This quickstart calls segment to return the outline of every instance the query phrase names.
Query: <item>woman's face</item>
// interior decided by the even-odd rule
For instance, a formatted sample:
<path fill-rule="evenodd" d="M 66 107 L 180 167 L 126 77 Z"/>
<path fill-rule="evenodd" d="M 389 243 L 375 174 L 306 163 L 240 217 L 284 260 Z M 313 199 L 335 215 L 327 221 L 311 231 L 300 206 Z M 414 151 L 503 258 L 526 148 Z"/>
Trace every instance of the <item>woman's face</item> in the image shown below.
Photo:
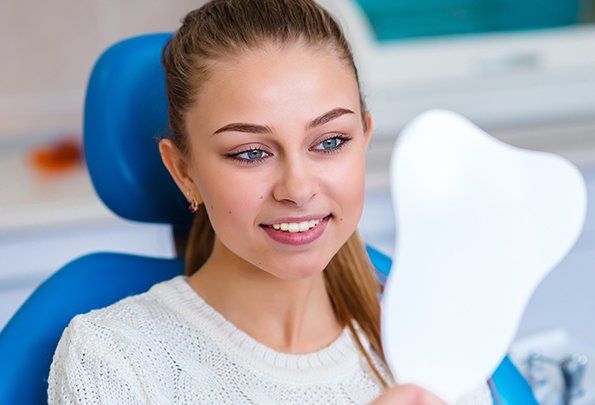
<path fill-rule="evenodd" d="M 188 169 L 195 197 L 204 203 L 217 237 L 224 247 L 225 254 L 253 265 L 277 277 L 288 280 L 302 279 L 321 272 L 355 230 L 363 208 L 365 164 L 365 151 L 371 136 L 372 126 L 370 115 L 366 115 L 368 130 L 363 132 L 358 87 L 353 73 L 346 63 L 327 49 L 318 50 L 296 44 L 282 48 L 272 46 L 249 51 L 234 59 L 216 63 L 211 70 L 212 76 L 201 88 L 196 102 L 185 118 L 191 153 Z M 310 218 L 314 220 L 326 218 L 303 233 L 306 224 L 294 225 Z"/>

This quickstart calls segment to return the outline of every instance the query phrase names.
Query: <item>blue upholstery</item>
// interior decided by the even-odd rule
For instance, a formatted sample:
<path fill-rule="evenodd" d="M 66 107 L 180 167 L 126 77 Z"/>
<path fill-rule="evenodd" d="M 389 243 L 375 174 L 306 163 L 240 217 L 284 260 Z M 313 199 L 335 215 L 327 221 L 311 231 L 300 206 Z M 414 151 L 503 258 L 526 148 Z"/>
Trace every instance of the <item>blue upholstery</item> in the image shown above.
<path fill-rule="evenodd" d="M 144 222 L 167 223 L 183 227 L 190 223 L 191 216 L 187 208 L 186 200 L 173 181 L 161 161 L 157 146 L 157 137 L 163 133 L 167 124 L 167 104 L 164 73 L 161 64 L 159 53 L 171 33 L 145 35 L 117 43 L 99 58 L 89 80 L 85 105 L 84 130 L 84 146 L 87 164 L 94 187 L 102 200 L 113 212 L 127 219 Z"/>
<path fill-rule="evenodd" d="M 0 404 L 47 404 L 47 380 L 52 357 L 63 330 L 75 315 L 106 306 L 128 296 L 146 291 L 155 283 L 183 273 L 183 261 L 178 259 L 159 259 L 114 253 L 96 253 L 79 258 L 67 264 L 35 290 L 0 333 Z"/>
<path fill-rule="evenodd" d="M 159 64 L 161 49 L 170 34 L 152 34 L 125 40 L 108 49 L 97 62 L 88 85 L 85 109 L 84 142 L 88 166 L 95 189 L 105 204 L 120 216 L 137 221 L 170 223 L 182 229 L 187 228 L 190 220 L 185 201 L 161 163 L 154 137 L 164 131 L 166 120 L 166 106 L 162 70 Z M 75 315 L 106 306 L 128 296 L 147 291 L 153 284 L 183 273 L 183 261 L 179 259 L 160 259 L 113 253 L 97 253 L 79 258 L 66 265 L 47 280 L 33 293 L 0 333 L 0 404 L 35 404 L 46 403 L 47 379 L 53 353 L 63 330 Z M 536 404 L 528 385 L 507 357 L 493 376 L 491 382 L 501 403 L 512 404 Z M 367 250 L 381 280 L 390 272 L 391 259 L 367 245 Z"/>
<path fill-rule="evenodd" d="M 494 373 L 489 382 L 494 402 L 499 405 L 514 405 L 518 404 L 529 405 L 539 405 L 529 385 L 507 355 L 504 359 Z"/>

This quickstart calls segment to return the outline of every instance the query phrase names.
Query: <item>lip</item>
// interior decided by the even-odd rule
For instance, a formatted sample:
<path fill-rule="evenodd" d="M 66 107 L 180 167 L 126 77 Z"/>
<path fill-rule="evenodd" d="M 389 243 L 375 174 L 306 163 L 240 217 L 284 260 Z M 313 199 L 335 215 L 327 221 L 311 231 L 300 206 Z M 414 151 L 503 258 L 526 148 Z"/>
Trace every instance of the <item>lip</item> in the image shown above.
<path fill-rule="evenodd" d="M 321 219 L 329 215 L 329 213 L 323 213 L 321 214 L 317 214 L 305 216 L 297 217 L 285 217 L 279 218 L 270 223 L 266 224 L 261 224 L 265 226 L 270 226 L 274 224 L 289 223 L 298 223 L 312 220 Z"/>
<path fill-rule="evenodd" d="M 332 216 L 329 214 L 314 227 L 304 232 L 295 232 L 293 233 L 285 231 L 277 230 L 271 227 L 263 225 L 260 226 L 269 237 L 278 242 L 289 245 L 304 245 L 312 242 L 319 238 L 324 232 Z"/>

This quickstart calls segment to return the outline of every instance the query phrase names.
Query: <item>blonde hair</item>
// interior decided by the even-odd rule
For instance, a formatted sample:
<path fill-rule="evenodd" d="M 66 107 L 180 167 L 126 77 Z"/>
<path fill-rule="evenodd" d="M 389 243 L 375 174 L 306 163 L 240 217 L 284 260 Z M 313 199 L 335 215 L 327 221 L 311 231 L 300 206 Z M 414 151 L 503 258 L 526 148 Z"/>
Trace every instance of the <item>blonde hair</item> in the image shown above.
<path fill-rule="evenodd" d="M 339 25 L 327 11 L 311 0 L 214 0 L 186 15 L 180 28 L 164 47 L 162 60 L 166 76 L 166 83 L 169 106 L 168 115 L 172 141 L 186 155 L 190 155 L 184 117 L 187 111 L 191 108 L 200 89 L 200 84 L 208 80 L 213 63 L 267 43 L 282 44 L 301 40 L 311 46 L 327 46 L 352 69 L 359 86 L 359 78 L 350 47 Z M 377 278 L 364 246 L 356 230 L 330 261 L 324 271 L 325 284 L 336 316 L 339 322 L 349 328 L 360 350 L 377 379 L 385 389 L 388 385 L 362 344 L 355 329 L 355 320 L 370 343 L 371 347 L 386 365 L 380 337 L 380 304 L 378 298 L 384 288 Z M 208 217 L 204 204 L 200 204 L 190 231 L 185 252 L 185 274 L 189 276 L 195 272 L 206 262 L 213 248 L 215 233 Z M 367 131 L 364 113 L 367 109 L 360 89 L 360 102 L 363 126 Z"/>

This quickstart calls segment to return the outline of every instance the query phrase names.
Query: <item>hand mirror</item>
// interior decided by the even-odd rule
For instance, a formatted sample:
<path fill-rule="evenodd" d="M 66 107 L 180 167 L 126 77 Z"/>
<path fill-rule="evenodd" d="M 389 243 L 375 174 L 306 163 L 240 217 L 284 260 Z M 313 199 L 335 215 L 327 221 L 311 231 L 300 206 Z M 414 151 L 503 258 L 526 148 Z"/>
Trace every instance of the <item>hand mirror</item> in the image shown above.
<path fill-rule="evenodd" d="M 486 381 L 495 370 L 507 352 L 529 299 L 541 280 L 564 258 L 576 241 L 582 229 L 586 213 L 586 189 L 583 177 L 575 166 L 557 155 L 517 148 L 499 141 L 460 115 L 447 111 L 433 110 L 424 113 L 409 123 L 400 134 L 394 146 L 390 167 L 392 200 L 397 226 L 397 239 L 392 269 L 387 280 L 382 301 L 382 340 L 389 365 L 398 383 L 415 383 L 435 393 L 450 404 Z"/>

